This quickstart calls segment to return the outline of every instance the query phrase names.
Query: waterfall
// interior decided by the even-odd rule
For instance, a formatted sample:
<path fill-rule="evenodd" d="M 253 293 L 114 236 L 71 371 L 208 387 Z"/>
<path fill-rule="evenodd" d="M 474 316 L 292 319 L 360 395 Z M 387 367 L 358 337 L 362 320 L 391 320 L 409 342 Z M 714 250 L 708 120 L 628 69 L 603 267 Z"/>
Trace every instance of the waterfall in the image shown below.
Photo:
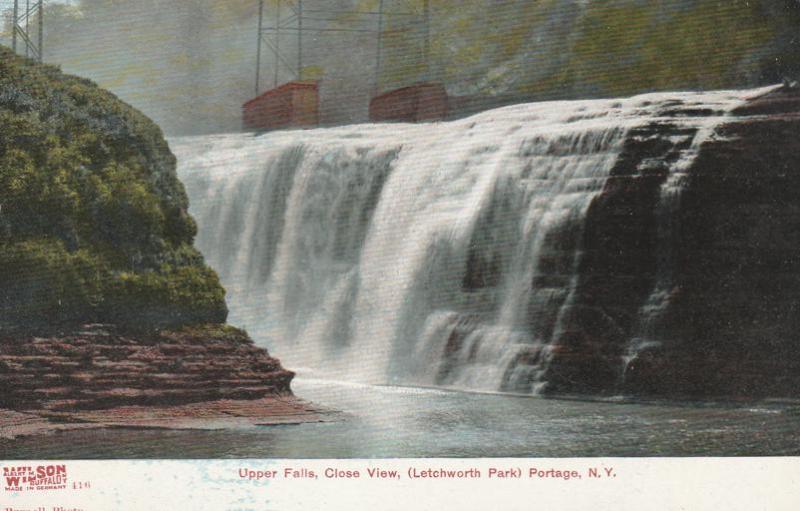
<path fill-rule="evenodd" d="M 362 125 L 312 130 L 177 138 L 170 141 L 179 163 L 179 174 L 190 196 L 191 212 L 199 226 L 197 244 L 227 289 L 231 324 L 242 326 L 289 367 L 312 370 L 333 378 L 379 383 L 399 383 L 535 393 L 547 383 L 545 369 L 565 330 L 565 313 L 574 299 L 583 251 L 583 232 L 588 209 L 602 191 L 628 139 L 640 127 L 662 123 L 681 125 L 691 140 L 672 166 L 671 175 L 662 186 L 664 212 L 680 190 L 682 176 L 703 141 L 714 136 L 714 127 L 752 91 L 652 94 L 620 100 L 563 101 L 510 106 L 448 123 Z M 643 310 L 657 309 L 668 288 L 668 260 Z M 686 116 L 687 109 L 703 107 L 711 113 Z M 628 349 L 634 352 L 644 333 Z"/>

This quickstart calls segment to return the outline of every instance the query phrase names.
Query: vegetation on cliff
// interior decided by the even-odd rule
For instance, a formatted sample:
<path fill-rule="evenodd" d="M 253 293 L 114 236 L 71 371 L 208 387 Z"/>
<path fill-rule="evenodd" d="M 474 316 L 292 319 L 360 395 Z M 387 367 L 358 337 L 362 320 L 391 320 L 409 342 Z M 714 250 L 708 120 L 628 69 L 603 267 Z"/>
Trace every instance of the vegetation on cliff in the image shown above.
<path fill-rule="evenodd" d="M 385 90 L 428 78 L 445 82 L 451 94 L 511 94 L 527 99 L 613 97 L 660 90 L 740 88 L 776 83 L 786 78 L 800 78 L 800 3 L 795 0 L 622 0 L 593 1 L 579 0 L 500 0 L 491 3 L 472 0 L 457 3 L 447 0 L 411 0 L 410 5 L 430 4 L 431 16 L 429 62 L 425 57 L 426 38 L 414 21 L 392 16 L 387 22 L 391 30 L 384 40 L 385 56 L 380 80 Z M 366 7 L 374 0 L 359 0 Z"/>
<path fill-rule="evenodd" d="M 223 290 L 216 275 L 192 246 L 197 227 L 187 212 L 188 200 L 175 172 L 175 161 L 158 127 L 145 116 L 87 80 L 62 74 L 56 67 L 37 64 L 0 47 L 0 327 L 27 327 L 64 322 L 104 321 L 139 326 L 181 325 L 202 322 L 224 322 L 227 315 Z"/>

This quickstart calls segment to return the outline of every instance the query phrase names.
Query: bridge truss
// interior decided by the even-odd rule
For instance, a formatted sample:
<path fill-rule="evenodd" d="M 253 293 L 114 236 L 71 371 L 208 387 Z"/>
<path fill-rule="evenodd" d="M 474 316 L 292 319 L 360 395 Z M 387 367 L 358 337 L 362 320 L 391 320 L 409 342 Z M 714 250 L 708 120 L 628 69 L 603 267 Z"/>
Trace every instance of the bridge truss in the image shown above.
<path fill-rule="evenodd" d="M 266 48 L 272 55 L 274 67 L 273 88 L 279 85 L 279 74 L 282 69 L 288 71 L 294 80 L 302 80 L 303 64 L 303 34 L 358 33 L 375 34 L 376 44 L 373 90 L 378 92 L 383 50 L 383 39 L 385 32 L 385 21 L 392 17 L 404 17 L 416 20 L 425 29 L 425 55 L 427 60 L 430 50 L 430 13 L 429 0 L 424 0 L 421 12 L 410 8 L 407 1 L 401 1 L 406 7 L 405 11 L 388 10 L 386 0 L 379 0 L 377 10 L 319 8 L 301 0 L 274 0 L 273 26 L 264 26 L 265 0 L 259 0 L 256 67 L 255 80 L 255 96 L 261 92 L 262 49 Z M 294 54 L 288 54 L 281 46 L 281 42 L 287 36 L 296 38 Z"/>
<path fill-rule="evenodd" d="M 24 54 L 29 57 L 41 62 L 43 58 L 44 0 L 14 0 L 14 3 L 11 24 L 12 32 L 12 48 L 14 52 L 18 52 L 18 46 L 24 45 Z M 33 29 L 37 32 L 35 41 L 31 32 Z"/>

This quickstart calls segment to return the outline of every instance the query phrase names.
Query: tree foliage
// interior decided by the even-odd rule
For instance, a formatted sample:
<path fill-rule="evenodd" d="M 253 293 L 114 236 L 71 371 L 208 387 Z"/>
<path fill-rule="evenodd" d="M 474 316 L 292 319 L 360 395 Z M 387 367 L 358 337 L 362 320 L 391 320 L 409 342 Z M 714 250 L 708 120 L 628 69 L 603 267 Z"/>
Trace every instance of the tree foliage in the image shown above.
<path fill-rule="evenodd" d="M 697 88 L 706 89 L 752 86 L 780 81 L 784 76 L 800 78 L 800 4 L 794 0 L 619 0 L 597 1 L 573 0 L 498 0 L 493 2 L 428 0 L 431 20 L 426 44 L 422 19 L 389 18 L 384 44 L 386 54 L 381 80 L 386 90 L 429 78 L 444 82 L 455 94 L 519 94 L 538 99 L 554 97 L 620 96 L 646 91 Z M 419 13 L 424 0 L 408 0 L 400 3 Z"/>
<path fill-rule="evenodd" d="M 0 47 L 0 326 L 72 321 L 109 320 L 132 324 L 161 325 L 203 321 L 225 321 L 224 292 L 215 273 L 206 267 L 199 253 L 192 246 L 197 227 L 186 211 L 189 202 L 175 172 L 175 161 L 158 127 L 145 116 L 88 81 L 62 74 L 57 68 L 35 64 Z"/>

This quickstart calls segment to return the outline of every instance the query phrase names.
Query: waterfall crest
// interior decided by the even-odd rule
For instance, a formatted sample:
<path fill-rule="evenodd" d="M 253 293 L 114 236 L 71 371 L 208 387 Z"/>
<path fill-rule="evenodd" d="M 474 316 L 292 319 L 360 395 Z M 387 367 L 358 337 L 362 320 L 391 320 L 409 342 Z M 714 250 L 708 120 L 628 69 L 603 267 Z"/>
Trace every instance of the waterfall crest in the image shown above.
<path fill-rule="evenodd" d="M 660 206 L 665 219 L 678 198 L 686 168 L 727 113 L 755 91 L 653 94 L 620 100 L 554 102 L 509 106 L 450 123 L 366 125 L 254 135 L 243 134 L 171 139 L 199 230 L 197 244 L 227 288 L 231 323 L 240 325 L 292 368 L 308 368 L 334 378 L 379 383 L 398 383 L 534 393 L 547 386 L 550 361 L 568 335 L 586 242 L 584 232 L 588 209 L 607 187 L 626 144 L 654 126 L 671 125 L 673 136 L 664 140 L 674 154 L 660 189 Z M 647 315 L 656 313 L 669 290 L 669 260 L 663 257 L 649 297 L 641 307 L 640 334 L 629 342 L 625 356 L 631 357 L 647 335 Z"/>

